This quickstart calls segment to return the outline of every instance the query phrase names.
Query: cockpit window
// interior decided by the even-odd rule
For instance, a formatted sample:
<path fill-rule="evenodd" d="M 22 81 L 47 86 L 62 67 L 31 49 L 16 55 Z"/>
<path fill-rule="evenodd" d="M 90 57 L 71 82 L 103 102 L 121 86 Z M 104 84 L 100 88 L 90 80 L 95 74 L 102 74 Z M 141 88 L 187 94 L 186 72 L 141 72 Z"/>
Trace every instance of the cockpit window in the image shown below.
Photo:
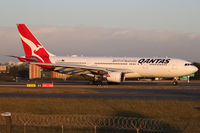
<path fill-rule="evenodd" d="M 193 64 L 186 63 L 185 66 L 193 66 Z"/>

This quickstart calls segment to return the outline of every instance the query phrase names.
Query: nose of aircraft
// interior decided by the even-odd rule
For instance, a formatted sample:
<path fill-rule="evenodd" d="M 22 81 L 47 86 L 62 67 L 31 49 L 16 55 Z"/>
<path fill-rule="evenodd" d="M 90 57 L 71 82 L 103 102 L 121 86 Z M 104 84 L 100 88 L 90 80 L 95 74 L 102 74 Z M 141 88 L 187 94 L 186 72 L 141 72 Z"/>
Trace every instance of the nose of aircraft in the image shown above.
<path fill-rule="evenodd" d="M 194 73 L 198 71 L 198 68 L 195 66 L 191 66 L 191 68 L 190 68 L 192 73 Z"/>

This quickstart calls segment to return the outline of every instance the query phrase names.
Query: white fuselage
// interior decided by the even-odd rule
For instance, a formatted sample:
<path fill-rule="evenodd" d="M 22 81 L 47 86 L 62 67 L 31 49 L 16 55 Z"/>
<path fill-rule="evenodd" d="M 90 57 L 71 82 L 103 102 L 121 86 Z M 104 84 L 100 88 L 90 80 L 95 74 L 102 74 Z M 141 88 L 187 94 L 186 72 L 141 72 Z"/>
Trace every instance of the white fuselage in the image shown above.
<path fill-rule="evenodd" d="M 123 57 L 69 57 L 55 56 L 51 56 L 50 59 L 52 63 L 60 63 L 60 62 L 73 64 L 76 65 L 82 65 L 89 66 L 107 68 L 111 68 L 124 69 L 131 70 L 127 73 L 125 73 L 125 78 L 150 77 L 177 77 L 182 76 L 189 75 L 197 71 L 198 69 L 189 62 L 184 60 L 171 58 L 159 58 L 155 57 L 151 58 L 127 57 L 121 58 Z"/>

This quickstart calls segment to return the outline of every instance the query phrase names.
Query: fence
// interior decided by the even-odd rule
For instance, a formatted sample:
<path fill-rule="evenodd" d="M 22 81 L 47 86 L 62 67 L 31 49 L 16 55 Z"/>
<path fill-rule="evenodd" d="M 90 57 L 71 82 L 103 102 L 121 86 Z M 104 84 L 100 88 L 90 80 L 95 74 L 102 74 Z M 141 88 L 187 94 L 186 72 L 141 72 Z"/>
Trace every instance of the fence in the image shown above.
<path fill-rule="evenodd" d="M 110 116 L 84 115 L 44 115 L 24 114 L 12 114 L 12 125 L 19 126 L 27 126 L 32 127 L 30 126 L 39 127 L 62 127 L 62 131 L 64 127 L 65 128 L 92 128 L 92 127 L 100 129 L 109 129 L 128 130 L 141 130 L 147 132 L 179 132 L 181 131 L 178 126 L 173 126 L 161 120 L 149 119 L 140 118 L 128 117 L 115 117 Z M 5 125 L 5 121 L 1 116 L 0 119 L 0 125 Z"/>

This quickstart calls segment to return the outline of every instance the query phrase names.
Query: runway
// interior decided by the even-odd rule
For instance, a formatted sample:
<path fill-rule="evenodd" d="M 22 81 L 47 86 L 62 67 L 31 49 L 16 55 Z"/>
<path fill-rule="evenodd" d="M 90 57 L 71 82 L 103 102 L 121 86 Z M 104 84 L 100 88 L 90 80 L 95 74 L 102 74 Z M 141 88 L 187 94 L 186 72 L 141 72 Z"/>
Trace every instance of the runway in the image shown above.
<path fill-rule="evenodd" d="M 126 82 L 120 85 L 106 85 L 100 86 L 90 85 L 89 86 L 87 82 L 68 82 L 62 83 L 56 82 L 54 88 L 27 88 L 24 83 L 1 83 L 0 85 L 0 97 L 12 97 L 35 98 L 100 98 L 115 99 L 113 98 L 120 99 L 154 99 L 177 100 L 200 100 L 200 82 L 192 82 L 189 84 L 182 82 L 177 86 L 173 86 L 168 82 Z"/>

